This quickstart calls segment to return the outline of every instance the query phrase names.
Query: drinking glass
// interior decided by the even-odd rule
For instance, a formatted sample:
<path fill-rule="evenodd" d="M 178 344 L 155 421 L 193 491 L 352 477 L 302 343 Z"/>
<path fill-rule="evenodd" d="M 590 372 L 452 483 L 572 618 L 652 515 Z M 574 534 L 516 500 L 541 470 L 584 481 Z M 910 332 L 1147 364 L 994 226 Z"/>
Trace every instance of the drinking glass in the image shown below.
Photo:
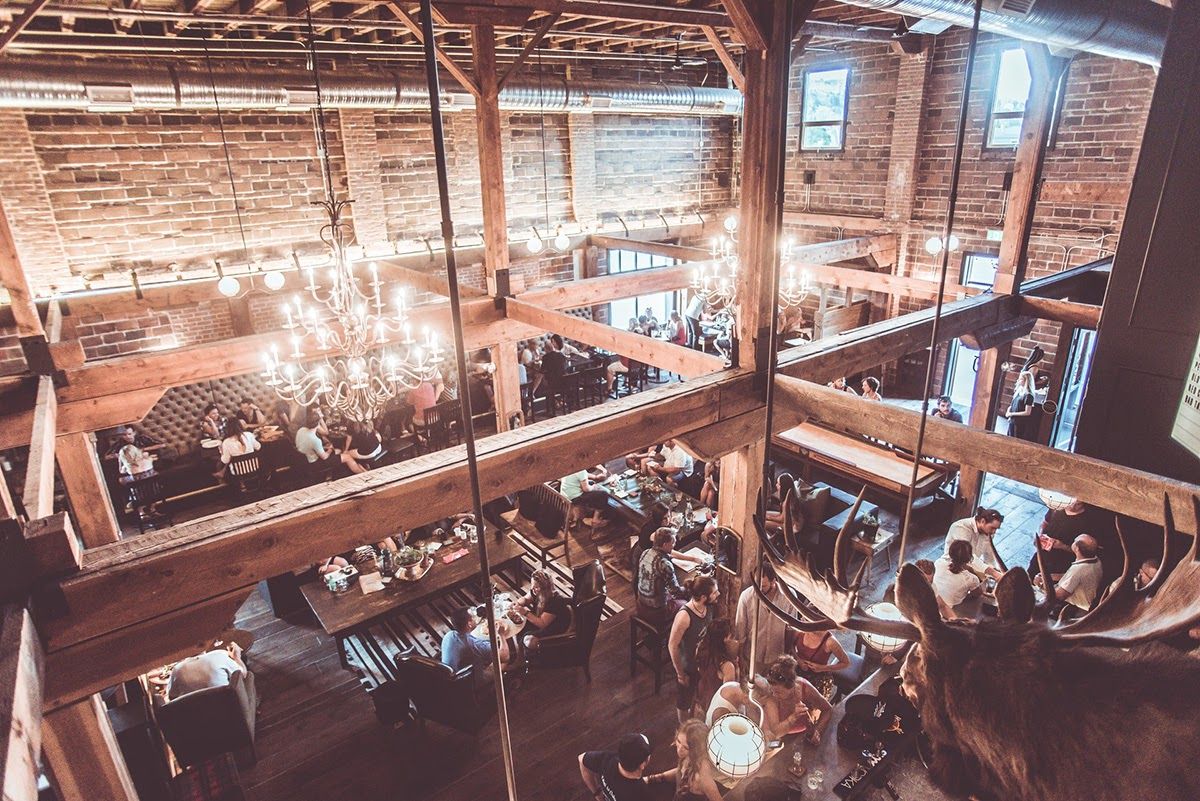
<path fill-rule="evenodd" d="M 798 776 L 802 774 L 804 770 L 803 761 L 803 754 L 801 749 L 798 746 L 792 757 L 792 762 L 791 771 Z"/>
<path fill-rule="evenodd" d="M 807 781 L 807 785 L 810 790 L 816 790 L 823 784 L 823 771 L 818 768 L 814 768 L 809 774 Z"/>

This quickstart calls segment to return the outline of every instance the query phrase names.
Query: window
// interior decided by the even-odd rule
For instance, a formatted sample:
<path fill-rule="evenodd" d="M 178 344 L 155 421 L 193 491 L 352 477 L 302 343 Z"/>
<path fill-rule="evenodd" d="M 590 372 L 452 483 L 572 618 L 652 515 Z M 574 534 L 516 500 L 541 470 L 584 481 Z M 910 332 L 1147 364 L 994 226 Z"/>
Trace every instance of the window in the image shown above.
<path fill-rule="evenodd" d="M 1024 113 L 1031 85 L 1031 76 L 1024 50 L 1020 47 L 1002 51 L 988 121 L 986 148 L 1015 148 L 1019 141 Z"/>
<path fill-rule="evenodd" d="M 670 312 L 676 308 L 677 298 L 673 291 L 611 301 L 609 305 L 609 324 L 624 329 L 630 319 L 635 319 L 648 309 L 652 309 L 660 323 L 666 320 Z M 675 264 L 676 260 L 668 257 L 633 251 L 609 249 L 607 253 L 608 274 L 631 272 L 638 270 L 669 266 Z"/>
<path fill-rule="evenodd" d="M 999 256 L 977 253 L 966 253 L 963 258 L 961 283 L 965 286 L 987 289 L 993 288 L 999 260 Z"/>
<path fill-rule="evenodd" d="M 848 68 L 806 71 L 804 79 L 801 124 L 801 150 L 843 150 L 848 103 Z"/>

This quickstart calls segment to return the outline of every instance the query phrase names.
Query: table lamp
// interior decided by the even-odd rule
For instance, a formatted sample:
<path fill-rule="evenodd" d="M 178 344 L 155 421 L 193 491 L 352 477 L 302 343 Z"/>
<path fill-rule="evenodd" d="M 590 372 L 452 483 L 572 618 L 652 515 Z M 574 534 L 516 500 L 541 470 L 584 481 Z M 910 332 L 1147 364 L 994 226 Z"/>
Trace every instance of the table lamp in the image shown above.
<path fill-rule="evenodd" d="M 889 655 L 897 652 L 908 642 L 904 639 L 866 632 L 860 635 L 866 644 L 882 655 Z M 902 621 L 907 620 L 894 604 L 887 602 L 880 602 L 871 605 L 865 610 L 869 616 L 884 620 Z"/>
<path fill-rule="evenodd" d="M 762 764 L 766 750 L 765 739 L 761 730 L 751 719 L 741 714 L 732 713 L 723 716 L 715 723 L 709 733 L 707 741 L 710 759 L 718 771 L 727 776 L 734 778 L 742 778 L 753 774 Z"/>

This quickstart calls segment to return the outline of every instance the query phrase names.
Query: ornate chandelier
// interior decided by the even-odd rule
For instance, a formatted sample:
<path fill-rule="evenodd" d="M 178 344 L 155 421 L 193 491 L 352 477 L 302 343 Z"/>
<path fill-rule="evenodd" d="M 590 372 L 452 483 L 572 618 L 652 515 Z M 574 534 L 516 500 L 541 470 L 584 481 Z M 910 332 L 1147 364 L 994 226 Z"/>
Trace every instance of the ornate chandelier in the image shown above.
<path fill-rule="evenodd" d="M 266 384 L 282 399 L 305 406 L 319 402 L 358 422 L 370 422 L 379 416 L 388 400 L 435 377 L 443 360 L 435 331 L 425 328 L 423 344 L 413 338 L 403 289 L 386 306 L 376 264 L 369 263 L 370 280 L 364 289 L 353 262 L 346 256 L 346 243 L 351 233 L 341 214 L 351 200 L 319 202 L 329 216 L 329 223 L 321 229 L 321 239 L 331 248 L 327 286 L 318 285 L 316 267 L 306 268 L 308 303 L 302 301 L 300 292 L 281 308 L 286 318 L 284 328 L 290 332 L 291 352 L 282 359 L 275 345 L 264 355 Z M 314 344 L 323 355 L 307 356 L 304 350 Z"/>
<path fill-rule="evenodd" d="M 317 102 L 313 111 L 315 131 L 326 199 L 315 204 L 324 208 L 330 222 L 320 230 L 320 238 L 330 249 L 330 257 L 320 272 L 328 271 L 328 285 L 318 285 L 318 269 L 310 265 L 306 270 L 307 286 L 282 307 L 290 337 L 291 352 L 282 358 L 274 345 L 263 355 L 265 383 L 283 400 L 306 406 L 320 403 L 355 421 L 369 423 L 379 416 L 387 402 L 406 389 L 411 389 L 435 377 L 443 360 L 435 332 L 425 329 L 423 344 L 413 338 L 402 289 L 386 309 L 377 267 L 373 262 L 367 267 L 371 277 L 365 288 L 346 249 L 353 233 L 341 214 L 352 201 L 335 199 L 329 163 L 315 36 L 309 19 L 309 49 Z M 301 301 L 305 291 L 312 303 Z"/>
<path fill-rule="evenodd" d="M 797 271 L 795 266 L 791 261 L 792 241 L 787 239 L 781 247 L 781 258 L 785 266 L 785 274 L 781 277 L 779 291 L 779 304 L 781 311 L 797 308 L 811 294 L 813 287 L 810 273 L 806 270 Z"/>
<path fill-rule="evenodd" d="M 727 234 L 713 240 L 711 255 L 713 260 L 694 269 L 690 287 L 702 300 L 707 307 L 724 308 L 732 312 L 737 302 L 737 286 L 736 276 L 739 264 L 736 234 L 738 222 L 734 216 L 725 218 L 724 225 Z"/>

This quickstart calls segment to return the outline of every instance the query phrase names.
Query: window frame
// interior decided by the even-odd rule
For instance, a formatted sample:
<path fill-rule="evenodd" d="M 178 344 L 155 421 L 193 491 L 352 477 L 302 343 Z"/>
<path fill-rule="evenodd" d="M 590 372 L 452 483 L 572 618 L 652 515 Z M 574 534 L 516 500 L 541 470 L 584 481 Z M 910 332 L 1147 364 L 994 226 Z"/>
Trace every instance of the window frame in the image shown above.
<path fill-rule="evenodd" d="M 1055 94 L 1047 138 L 1046 146 L 1048 150 L 1056 150 L 1059 130 L 1065 105 L 1065 101 L 1068 91 L 1071 67 L 1075 62 L 1070 59 L 1060 73 L 1055 88 Z"/>
<path fill-rule="evenodd" d="M 849 120 L 850 90 L 853 67 L 849 64 L 832 64 L 814 65 L 806 68 L 801 77 L 799 144 L 799 152 L 816 153 L 843 153 L 846 149 L 846 136 Z M 814 122 L 805 120 L 805 98 L 808 92 L 808 80 L 810 75 L 838 71 L 845 71 L 845 77 L 841 118 L 839 121 L 826 121 Z M 805 147 L 804 142 L 804 134 L 807 127 L 828 127 L 836 124 L 840 126 L 839 147 Z"/>
<path fill-rule="evenodd" d="M 999 254 L 985 251 L 963 251 L 959 274 L 959 282 L 961 286 L 977 288 L 986 291 L 994 289 L 995 281 L 995 276 L 998 272 L 999 263 Z M 996 261 L 996 271 L 993 275 L 993 280 L 991 284 L 987 284 L 977 281 L 967 282 L 967 274 L 972 260 L 977 258 Z"/>
<path fill-rule="evenodd" d="M 984 132 L 983 143 L 983 151 L 1015 151 L 1019 145 L 1020 139 L 1019 128 L 1017 141 L 1012 144 L 992 144 L 992 137 L 995 121 L 1002 119 L 1020 119 L 1022 124 L 1028 109 L 1028 94 L 1020 112 L 996 112 L 995 108 L 997 96 L 1000 88 L 1000 78 L 1004 54 L 1011 52 L 1021 52 L 1026 61 L 1026 68 L 1030 70 L 1031 82 L 1030 92 L 1032 89 L 1032 70 L 1028 62 L 1028 55 L 1021 46 L 1004 48 L 998 51 L 995 73 L 992 80 L 992 88 L 987 106 L 988 110 Z"/>

